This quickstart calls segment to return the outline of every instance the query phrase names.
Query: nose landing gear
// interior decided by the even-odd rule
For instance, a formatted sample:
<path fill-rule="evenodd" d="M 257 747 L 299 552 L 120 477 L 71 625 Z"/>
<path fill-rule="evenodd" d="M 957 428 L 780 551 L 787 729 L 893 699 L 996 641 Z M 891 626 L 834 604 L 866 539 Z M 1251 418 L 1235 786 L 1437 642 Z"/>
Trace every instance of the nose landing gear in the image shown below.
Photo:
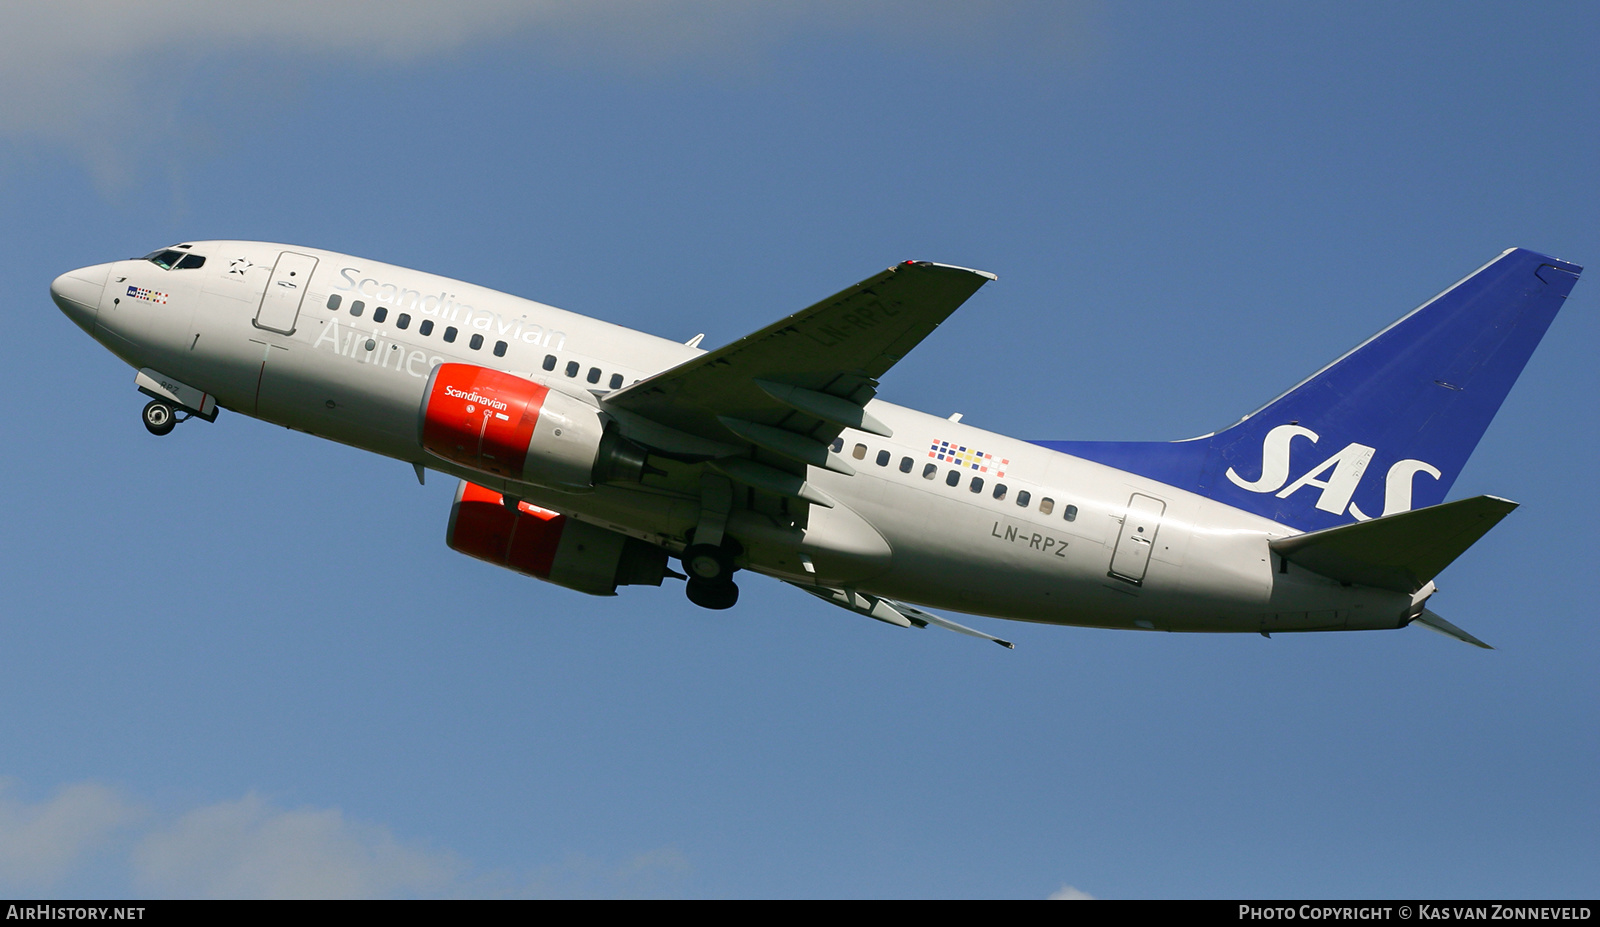
<path fill-rule="evenodd" d="M 141 368 L 134 381 L 138 390 L 152 399 L 143 409 L 142 419 L 147 431 L 156 436 L 168 435 L 177 424 L 197 416 L 208 422 L 215 421 L 218 413 L 216 397 L 166 376 L 149 368 Z"/>
<path fill-rule="evenodd" d="M 176 410 L 166 402 L 159 400 L 152 400 L 143 408 L 142 419 L 145 427 L 152 435 L 163 436 L 170 433 L 180 421 L 177 417 Z"/>

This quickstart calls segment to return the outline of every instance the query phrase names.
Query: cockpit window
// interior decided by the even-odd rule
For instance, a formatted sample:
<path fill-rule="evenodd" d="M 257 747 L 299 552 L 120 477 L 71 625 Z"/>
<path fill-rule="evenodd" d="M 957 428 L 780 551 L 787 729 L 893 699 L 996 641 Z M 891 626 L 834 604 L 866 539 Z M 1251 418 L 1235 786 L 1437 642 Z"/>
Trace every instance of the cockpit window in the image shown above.
<path fill-rule="evenodd" d="M 184 255 L 180 252 L 169 249 L 163 249 L 147 255 L 143 258 L 166 270 L 172 269 Z"/>
<path fill-rule="evenodd" d="M 205 262 L 205 257 L 200 255 L 171 249 L 161 249 L 145 256 L 142 260 L 147 260 L 166 270 L 179 269 L 194 269 L 203 266 Z"/>

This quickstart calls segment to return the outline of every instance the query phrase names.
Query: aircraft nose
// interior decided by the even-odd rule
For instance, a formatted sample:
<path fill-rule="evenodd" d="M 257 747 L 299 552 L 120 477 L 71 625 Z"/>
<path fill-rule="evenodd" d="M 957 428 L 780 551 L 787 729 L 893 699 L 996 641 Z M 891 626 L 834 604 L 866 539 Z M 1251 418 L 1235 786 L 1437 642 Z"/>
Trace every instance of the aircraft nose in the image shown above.
<path fill-rule="evenodd" d="M 81 328 L 92 333 L 97 315 L 97 309 L 108 277 L 110 264 L 100 264 L 70 271 L 56 278 L 52 283 L 50 289 L 52 299 L 65 315 Z"/>

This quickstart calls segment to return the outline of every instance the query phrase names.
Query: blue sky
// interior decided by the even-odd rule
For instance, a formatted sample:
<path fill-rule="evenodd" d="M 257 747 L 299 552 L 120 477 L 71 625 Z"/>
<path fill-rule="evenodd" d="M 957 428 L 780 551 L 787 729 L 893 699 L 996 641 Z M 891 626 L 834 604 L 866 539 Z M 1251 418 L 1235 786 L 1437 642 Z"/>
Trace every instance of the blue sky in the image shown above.
<path fill-rule="evenodd" d="M 1600 263 L 1597 12 L 1591 4 L 715 3 L 386 3 L 248 4 L 170 3 L 60 3 L 7 16 L 13 39 L 0 73 L 0 280 L 11 297 L 4 381 L 14 404 L 0 519 L 0 892 L 55 895 L 1042 897 L 1592 897 L 1600 887 L 1595 596 L 1596 284 L 1582 279 L 1454 489 L 1524 504 L 1440 578 L 1434 610 L 1500 648 L 1482 652 L 1419 629 L 1339 635 L 1180 636 L 976 622 L 1017 642 L 1015 653 L 945 632 L 898 632 L 751 576 L 733 612 L 695 610 L 672 585 L 596 600 L 463 558 L 443 546 L 450 481 L 418 487 L 408 467 L 231 414 L 157 440 L 142 430 L 131 373 L 49 304 L 48 281 L 61 271 L 195 238 L 252 238 L 324 247 L 457 277 L 674 338 L 724 343 L 908 257 L 981 267 L 1000 276 L 886 378 L 883 398 L 1021 437 L 1160 440 L 1202 433 L 1230 423 L 1511 245 Z"/>

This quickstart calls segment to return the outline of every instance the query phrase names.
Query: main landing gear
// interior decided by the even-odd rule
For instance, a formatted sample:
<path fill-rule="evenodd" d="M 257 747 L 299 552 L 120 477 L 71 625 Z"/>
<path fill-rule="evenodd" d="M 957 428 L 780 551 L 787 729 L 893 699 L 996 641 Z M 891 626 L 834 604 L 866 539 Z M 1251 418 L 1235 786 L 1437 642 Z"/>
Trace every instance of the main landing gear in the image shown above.
<path fill-rule="evenodd" d="M 720 610 L 731 608 L 737 603 L 739 591 L 732 579 L 735 569 L 732 554 L 727 547 L 708 544 L 692 544 L 684 552 L 681 559 L 687 576 L 687 596 L 692 603 L 707 609 Z"/>

